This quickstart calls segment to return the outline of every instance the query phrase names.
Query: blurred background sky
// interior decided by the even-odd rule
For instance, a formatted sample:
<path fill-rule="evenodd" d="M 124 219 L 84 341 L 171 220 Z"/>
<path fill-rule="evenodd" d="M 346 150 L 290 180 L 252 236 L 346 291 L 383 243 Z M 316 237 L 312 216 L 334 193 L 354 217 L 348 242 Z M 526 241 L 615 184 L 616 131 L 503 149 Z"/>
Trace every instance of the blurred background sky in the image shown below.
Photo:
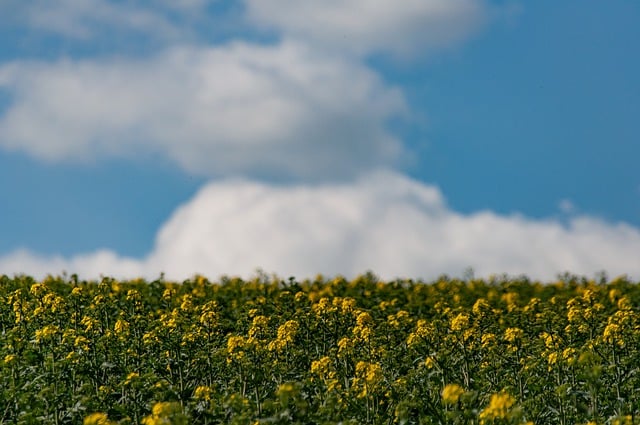
<path fill-rule="evenodd" d="M 370 269 L 386 277 L 401 275 L 430 278 L 443 273 L 460 274 L 468 266 L 483 274 L 508 272 L 546 278 L 563 271 L 587 274 L 603 270 L 640 276 L 640 178 L 636 169 L 640 155 L 640 25 L 640 2 L 624 0 L 539 1 L 423 0 L 390 1 L 196 0 L 144 2 L 106 0 L 4 1 L 0 10 L 0 273 L 54 274 L 64 270 L 94 277 L 101 274 L 187 277 L 197 272 L 211 275 L 248 273 L 258 268 L 283 274 L 353 274 Z"/>

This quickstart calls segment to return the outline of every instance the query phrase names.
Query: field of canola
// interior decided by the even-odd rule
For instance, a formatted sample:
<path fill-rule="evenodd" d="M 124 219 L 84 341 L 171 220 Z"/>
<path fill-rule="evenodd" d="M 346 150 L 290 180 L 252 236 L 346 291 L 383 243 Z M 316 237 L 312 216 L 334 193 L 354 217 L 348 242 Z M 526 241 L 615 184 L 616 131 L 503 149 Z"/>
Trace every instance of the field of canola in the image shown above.
<path fill-rule="evenodd" d="M 597 282 L 568 275 L 546 284 L 522 278 L 495 277 L 489 280 L 458 280 L 445 277 L 429 283 L 404 280 L 381 282 L 371 273 L 352 279 L 318 277 L 310 281 L 282 280 L 261 275 L 248 281 L 228 277 L 213 283 L 199 276 L 183 282 L 102 279 L 98 282 L 79 281 L 76 276 L 43 279 L 0 276 L 0 423 L 35 424 L 218 424 L 640 424 L 640 285 L 625 278 Z"/>

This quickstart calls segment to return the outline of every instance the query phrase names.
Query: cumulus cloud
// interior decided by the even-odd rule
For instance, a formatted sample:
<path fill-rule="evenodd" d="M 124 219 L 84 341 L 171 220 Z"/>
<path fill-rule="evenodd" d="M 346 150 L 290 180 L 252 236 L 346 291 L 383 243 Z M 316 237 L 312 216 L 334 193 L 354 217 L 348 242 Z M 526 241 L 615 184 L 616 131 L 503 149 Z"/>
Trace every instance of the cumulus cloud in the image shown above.
<path fill-rule="evenodd" d="M 624 224 L 613 224 L 585 216 L 572 217 L 565 225 L 553 220 L 536 220 L 517 215 L 500 215 L 487 211 L 466 215 L 452 211 L 437 188 L 388 171 L 375 172 L 351 182 L 281 186 L 242 180 L 219 181 L 208 184 L 190 201 L 180 207 L 159 231 L 154 249 L 146 258 L 138 260 L 123 258 L 106 251 L 76 257 L 71 259 L 38 257 L 22 251 L 0 259 L 0 271 L 7 273 L 19 272 L 40 273 L 77 272 L 86 277 L 97 277 L 102 274 L 124 277 L 144 276 L 155 279 L 162 271 L 171 279 L 184 279 L 198 272 L 215 278 L 223 274 L 250 276 L 258 268 L 283 276 L 311 277 L 320 272 L 329 275 L 342 274 L 351 277 L 370 269 L 384 278 L 405 277 L 432 279 L 443 273 L 460 276 L 467 267 L 472 267 L 477 275 L 502 274 L 518 275 L 524 273 L 533 278 L 548 280 L 565 271 L 592 276 L 603 269 L 611 275 L 626 274 L 640 276 L 637 254 L 640 250 L 640 230 Z"/>
<path fill-rule="evenodd" d="M 400 3 L 392 0 L 326 0 L 322 1 L 308 0 L 245 0 L 248 19 L 252 22 L 265 27 L 336 50 L 346 50 L 353 53 L 364 54 L 375 52 L 388 52 L 400 55 L 406 55 L 450 46 L 466 39 L 480 28 L 488 20 L 491 13 L 488 3 L 483 0 L 406 0 Z"/>
<path fill-rule="evenodd" d="M 50 161 L 93 160 L 105 157 L 134 157 L 140 154 L 163 154 L 190 172 L 213 176 L 236 174 L 301 178 L 346 177 L 374 166 L 394 164 L 403 157 L 402 144 L 387 129 L 387 122 L 406 113 L 405 99 L 398 89 L 385 85 L 378 75 L 358 62 L 317 52 L 295 42 L 285 41 L 277 45 L 261 46 L 238 42 L 210 48 L 185 47 L 172 49 L 149 59 L 120 59 L 60 60 L 54 63 L 18 61 L 0 67 L 0 85 L 9 93 L 11 101 L 0 121 L 0 146 L 8 150 L 25 152 L 39 159 Z"/>

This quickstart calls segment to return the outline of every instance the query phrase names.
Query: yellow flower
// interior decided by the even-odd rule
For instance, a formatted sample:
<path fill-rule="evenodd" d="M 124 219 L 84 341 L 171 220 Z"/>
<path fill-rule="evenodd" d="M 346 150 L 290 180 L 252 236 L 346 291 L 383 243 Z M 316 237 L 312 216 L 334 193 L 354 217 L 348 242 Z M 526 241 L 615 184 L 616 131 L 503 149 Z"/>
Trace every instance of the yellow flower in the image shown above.
<path fill-rule="evenodd" d="M 459 385 L 455 384 L 447 384 L 443 389 L 441 394 L 442 400 L 445 404 L 454 404 L 458 403 L 460 396 L 465 392 L 463 388 Z"/>
<path fill-rule="evenodd" d="M 258 315 L 253 318 L 252 324 L 247 334 L 251 337 L 259 337 L 268 329 L 268 325 L 269 321 L 268 317 L 262 315 Z"/>
<path fill-rule="evenodd" d="M 241 336 L 230 336 L 227 342 L 227 350 L 229 354 L 236 352 L 239 348 L 243 348 L 244 346 L 244 338 Z"/>
<path fill-rule="evenodd" d="M 76 336 L 74 340 L 74 347 L 79 348 L 85 351 L 89 351 L 89 342 L 90 342 L 86 337 L 82 336 Z"/>
<path fill-rule="evenodd" d="M 193 305 L 192 296 L 188 294 L 185 294 L 182 299 L 182 303 L 181 304 L 180 309 L 184 311 L 188 311 L 192 309 Z"/>
<path fill-rule="evenodd" d="M 331 364 L 331 360 L 329 356 L 325 356 L 317 360 L 312 361 L 311 366 L 311 373 L 315 374 L 322 377 L 326 374 L 329 369 Z"/>
<path fill-rule="evenodd" d="M 47 291 L 47 286 L 43 283 L 37 283 L 32 285 L 30 289 L 30 293 L 35 296 L 39 296 Z"/>
<path fill-rule="evenodd" d="M 577 351 L 576 349 L 570 347 L 565 349 L 564 349 L 562 353 L 562 358 L 570 365 L 574 363 L 576 359 Z"/>
<path fill-rule="evenodd" d="M 277 338 L 288 343 L 292 343 L 294 338 L 297 333 L 299 326 L 298 322 L 294 320 L 289 320 L 282 325 L 278 327 L 277 334 Z"/>
<path fill-rule="evenodd" d="M 435 327 L 424 319 L 421 319 L 417 322 L 415 331 L 410 334 L 407 340 L 407 344 L 410 346 L 417 344 L 428 337 L 433 335 L 436 332 Z"/>
<path fill-rule="evenodd" d="M 356 300 L 353 298 L 344 298 L 341 303 L 340 309 L 343 314 L 350 313 L 355 309 L 356 305 Z"/>
<path fill-rule="evenodd" d="M 267 348 L 271 351 L 275 351 L 280 352 L 284 350 L 288 346 L 286 345 L 292 344 L 297 333 L 299 325 L 297 321 L 293 320 L 290 320 L 279 326 L 277 332 L 277 338 L 268 344 Z"/>
<path fill-rule="evenodd" d="M 98 320 L 88 316 L 85 316 L 81 319 L 80 323 L 84 326 L 85 326 L 85 332 L 90 332 L 97 329 L 99 325 L 99 324 Z"/>
<path fill-rule="evenodd" d="M 312 310 L 318 315 L 325 315 L 336 311 L 337 309 L 332 304 L 330 299 L 326 297 L 323 297 L 318 300 L 318 302 L 312 306 Z"/>
<path fill-rule="evenodd" d="M 35 331 L 35 339 L 37 343 L 39 343 L 45 340 L 47 340 L 51 338 L 59 332 L 59 328 L 57 326 L 53 325 L 48 325 L 44 327 Z"/>
<path fill-rule="evenodd" d="M 605 328 L 603 333 L 603 337 L 604 341 L 611 344 L 615 344 L 624 348 L 625 342 L 622 336 L 622 330 L 621 326 L 616 323 L 609 323 Z"/>
<path fill-rule="evenodd" d="M 431 357 L 427 357 L 425 360 L 425 366 L 427 369 L 431 369 L 438 365 L 437 364 L 435 360 Z"/>
<path fill-rule="evenodd" d="M 509 292 L 502 295 L 501 299 L 505 302 L 507 306 L 507 310 L 510 312 L 516 309 L 517 307 L 517 303 L 519 295 L 515 292 Z"/>
<path fill-rule="evenodd" d="M 357 326 L 360 327 L 367 327 L 372 324 L 373 324 L 373 320 L 369 313 L 365 312 L 361 312 L 357 317 L 356 322 Z"/>
<path fill-rule="evenodd" d="M 404 310 L 400 310 L 395 314 L 389 315 L 387 319 L 390 326 L 394 327 L 395 328 L 399 328 L 402 324 L 407 322 L 408 321 L 410 317 L 408 312 Z"/>
<path fill-rule="evenodd" d="M 479 298 L 474 304 L 472 308 L 472 311 L 475 315 L 480 317 L 484 315 L 485 313 L 491 309 L 491 307 L 487 300 L 483 298 Z"/>
<path fill-rule="evenodd" d="M 518 341 L 523 337 L 524 333 L 522 329 L 515 327 L 511 327 L 513 328 L 508 328 L 505 330 L 505 334 L 504 339 L 510 343 L 514 343 Z"/>
<path fill-rule="evenodd" d="M 377 363 L 370 363 L 363 361 L 361 361 L 356 364 L 356 379 L 354 379 L 354 387 L 359 388 L 360 391 L 356 397 L 360 398 L 366 397 L 370 393 L 376 391 L 383 379 L 382 367 Z"/>
<path fill-rule="evenodd" d="M 83 425 L 109 425 L 113 423 L 113 422 L 109 420 L 107 415 L 105 413 L 97 412 L 91 414 L 84 418 L 83 423 Z"/>
<path fill-rule="evenodd" d="M 620 298 L 617 303 L 617 306 L 619 310 L 631 310 L 632 308 L 632 304 L 630 300 L 627 296 L 623 296 L 625 297 Z"/>
<path fill-rule="evenodd" d="M 619 416 L 612 421 L 611 424 L 614 425 L 633 425 L 633 420 L 631 415 L 628 415 L 624 416 Z"/>
<path fill-rule="evenodd" d="M 482 335 L 481 340 L 481 344 L 483 348 L 486 348 L 494 345 L 496 341 L 496 337 L 495 334 L 491 333 L 487 333 Z"/>
<path fill-rule="evenodd" d="M 124 385 L 129 385 L 139 378 L 139 374 L 135 372 L 133 372 L 128 374 L 124 382 Z"/>
<path fill-rule="evenodd" d="M 4 361 L 5 364 L 10 364 L 14 362 L 16 360 L 17 356 L 13 354 L 9 354 L 5 356 Z"/>
<path fill-rule="evenodd" d="M 209 386 L 199 386 L 195 389 L 194 394 L 194 398 L 201 400 L 209 401 L 211 400 L 212 390 Z"/>
<path fill-rule="evenodd" d="M 466 329 L 469 325 L 469 316 L 463 313 L 461 313 L 451 320 L 451 322 L 450 327 L 452 331 L 460 331 Z"/>
<path fill-rule="evenodd" d="M 554 336 L 546 332 L 544 332 L 539 336 L 543 339 L 545 346 L 549 349 L 553 349 L 558 347 L 558 340 L 561 338 L 557 336 Z"/>
<path fill-rule="evenodd" d="M 480 412 L 479 416 L 482 424 L 495 419 L 505 419 L 509 417 L 510 409 L 515 403 L 515 399 L 507 393 L 504 392 L 492 395 L 488 406 Z"/>
<path fill-rule="evenodd" d="M 182 408 L 179 402 L 158 402 L 153 405 L 152 410 L 152 414 L 142 419 L 142 424 L 147 425 L 173 425 L 186 423 L 186 418 L 182 413 Z"/>
<path fill-rule="evenodd" d="M 116 334 L 118 335 L 127 336 L 129 333 L 129 323 L 126 321 L 122 319 L 118 319 L 115 324 L 114 329 Z"/>
<path fill-rule="evenodd" d="M 347 337 L 342 337 L 338 342 L 338 356 L 343 356 L 351 351 L 354 345 L 352 340 Z"/>

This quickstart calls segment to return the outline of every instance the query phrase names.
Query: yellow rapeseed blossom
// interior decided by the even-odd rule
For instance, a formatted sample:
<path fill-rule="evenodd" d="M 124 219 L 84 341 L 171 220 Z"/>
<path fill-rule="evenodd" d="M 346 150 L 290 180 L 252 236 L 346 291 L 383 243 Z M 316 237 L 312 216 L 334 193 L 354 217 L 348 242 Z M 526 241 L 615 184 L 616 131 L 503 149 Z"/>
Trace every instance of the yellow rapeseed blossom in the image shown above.
<path fill-rule="evenodd" d="M 278 327 L 277 334 L 277 338 L 285 341 L 288 343 L 292 343 L 297 333 L 299 327 L 299 323 L 294 320 L 289 320 L 282 325 Z"/>
<path fill-rule="evenodd" d="M 287 346 L 293 343 L 299 327 L 299 323 L 294 320 L 290 320 L 279 326 L 277 332 L 277 338 L 268 344 L 268 349 L 271 351 L 275 351 L 280 352 L 284 350 Z"/>
<path fill-rule="evenodd" d="M 89 345 L 90 341 L 85 337 L 80 335 L 81 336 L 76 336 L 74 339 L 74 347 L 81 349 L 84 351 L 88 351 L 90 347 Z"/>
<path fill-rule="evenodd" d="M 574 348 L 570 347 L 563 350 L 562 355 L 563 360 L 567 362 L 570 365 L 574 363 L 575 363 L 577 355 L 577 350 Z"/>
<path fill-rule="evenodd" d="M 626 415 L 624 416 L 619 416 L 614 419 L 611 423 L 611 425 L 634 425 L 634 423 L 633 419 L 631 415 Z"/>
<path fill-rule="evenodd" d="M 489 332 L 484 334 L 483 334 L 481 338 L 481 344 L 482 348 L 487 348 L 495 345 L 496 341 L 496 337 L 495 334 Z"/>
<path fill-rule="evenodd" d="M 411 320 L 409 312 L 404 310 L 400 310 L 395 314 L 389 315 L 387 319 L 388 322 L 391 327 L 398 328 Z"/>
<path fill-rule="evenodd" d="M 251 327 L 248 332 L 248 336 L 259 338 L 265 333 L 268 328 L 269 318 L 262 315 L 258 315 L 253 318 Z"/>
<path fill-rule="evenodd" d="M 332 303 L 330 299 L 326 297 L 322 297 L 312 306 L 312 310 L 319 316 L 326 315 L 337 311 L 337 309 Z"/>
<path fill-rule="evenodd" d="M 109 425 L 113 423 L 113 422 L 109 420 L 107 414 L 101 412 L 97 412 L 91 414 L 84 418 L 83 423 L 83 425 Z"/>
<path fill-rule="evenodd" d="M 340 306 L 341 312 L 344 314 L 352 313 L 355 309 L 357 304 L 357 302 L 354 298 L 346 297 L 348 298 L 343 298 L 343 299 Z"/>
<path fill-rule="evenodd" d="M 505 303 L 507 306 L 507 310 L 508 312 L 512 312 L 514 310 L 518 308 L 517 302 L 519 297 L 518 293 L 514 292 L 508 292 L 504 294 L 503 294 L 501 298 Z"/>
<path fill-rule="evenodd" d="M 447 384 L 443 389 L 441 393 L 443 403 L 448 404 L 457 404 L 461 395 L 465 392 L 461 386 L 457 384 Z"/>
<path fill-rule="evenodd" d="M 433 335 L 436 331 L 435 327 L 425 319 L 419 319 L 416 325 L 415 331 L 410 334 L 407 340 L 407 344 L 410 346 L 417 344 Z"/>
<path fill-rule="evenodd" d="M 472 311 L 476 316 L 480 317 L 484 316 L 487 312 L 491 310 L 491 307 L 488 301 L 484 298 L 478 298 L 472 307 Z"/>
<path fill-rule="evenodd" d="M 154 404 L 152 408 L 152 414 L 143 418 L 142 423 L 144 425 L 171 425 L 186 424 L 186 418 L 182 413 L 182 408 L 179 402 L 160 402 Z"/>
<path fill-rule="evenodd" d="M 356 365 L 355 371 L 356 375 L 353 384 L 355 388 L 359 389 L 358 398 L 363 398 L 371 393 L 376 391 L 383 379 L 382 367 L 377 363 L 371 363 L 363 361 L 359 361 Z"/>
<path fill-rule="evenodd" d="M 512 328 L 507 328 L 505 331 L 504 339 L 508 342 L 513 344 L 514 343 L 518 342 L 523 337 L 524 333 L 522 329 L 515 327 L 510 327 Z"/>
<path fill-rule="evenodd" d="M 207 386 L 198 386 L 194 391 L 194 398 L 198 400 L 210 401 L 211 400 L 213 391 L 212 391 L 211 387 Z"/>
<path fill-rule="evenodd" d="M 35 331 L 35 339 L 37 343 L 44 342 L 42 341 L 48 340 L 61 331 L 57 326 L 53 325 L 48 325 L 44 327 Z"/>
<path fill-rule="evenodd" d="M 550 334 L 546 332 L 544 332 L 540 334 L 541 339 L 542 338 L 546 348 L 550 349 L 554 349 L 558 347 L 559 346 L 560 338 L 559 336 L 555 336 Z"/>
<path fill-rule="evenodd" d="M 425 366 L 427 369 L 431 369 L 437 366 L 437 362 L 431 357 L 427 357 L 424 362 Z"/>
<path fill-rule="evenodd" d="M 31 286 L 31 287 L 29 292 L 33 295 L 35 296 L 39 296 L 43 294 L 48 290 L 46 285 L 43 283 L 36 283 Z"/>
<path fill-rule="evenodd" d="M 616 323 L 608 323 L 603 332 L 603 337 L 604 341 L 610 344 L 615 344 L 623 348 L 625 344 L 624 338 L 622 336 L 622 329 L 620 325 Z"/>
<path fill-rule="evenodd" d="M 129 335 L 129 324 L 126 320 L 120 319 L 118 319 L 115 324 L 114 327 L 115 334 L 120 336 L 125 337 Z"/>
<path fill-rule="evenodd" d="M 126 378 L 125 377 L 124 385 L 130 385 L 136 381 L 139 377 L 139 373 L 136 372 L 132 372 L 128 374 Z"/>
<path fill-rule="evenodd" d="M 373 324 L 373 320 L 371 316 L 368 312 L 361 312 L 357 315 L 356 322 L 357 326 L 360 327 L 367 327 Z"/>
<path fill-rule="evenodd" d="M 310 372 L 322 377 L 327 373 L 330 367 L 331 363 L 331 357 L 325 356 L 317 360 L 312 361 Z"/>
<path fill-rule="evenodd" d="M 180 309 L 183 311 L 189 311 L 193 309 L 193 299 L 191 295 L 189 294 L 185 294 L 182 299 L 181 306 L 180 304 Z"/>
<path fill-rule="evenodd" d="M 515 399 L 507 393 L 501 392 L 502 393 L 493 394 L 490 399 L 489 405 L 482 410 L 479 415 L 480 421 L 483 424 L 496 419 L 507 419 L 509 416 L 511 407 L 515 404 Z"/>
<path fill-rule="evenodd" d="M 619 300 L 618 299 L 617 306 L 619 310 L 632 310 L 632 305 L 631 301 L 628 296 L 623 296 Z"/>
<path fill-rule="evenodd" d="M 469 325 L 469 317 L 467 314 L 461 313 L 451 320 L 450 329 L 455 332 L 461 331 L 466 329 Z"/>
<path fill-rule="evenodd" d="M 85 332 L 91 332 L 96 330 L 99 328 L 100 324 L 98 320 L 92 317 L 88 316 L 85 316 L 81 319 L 80 324 L 84 326 L 85 326 Z"/>
<path fill-rule="evenodd" d="M 140 301 L 141 299 L 141 295 L 138 290 L 134 289 L 131 289 L 127 291 L 126 298 L 127 301 Z"/>

